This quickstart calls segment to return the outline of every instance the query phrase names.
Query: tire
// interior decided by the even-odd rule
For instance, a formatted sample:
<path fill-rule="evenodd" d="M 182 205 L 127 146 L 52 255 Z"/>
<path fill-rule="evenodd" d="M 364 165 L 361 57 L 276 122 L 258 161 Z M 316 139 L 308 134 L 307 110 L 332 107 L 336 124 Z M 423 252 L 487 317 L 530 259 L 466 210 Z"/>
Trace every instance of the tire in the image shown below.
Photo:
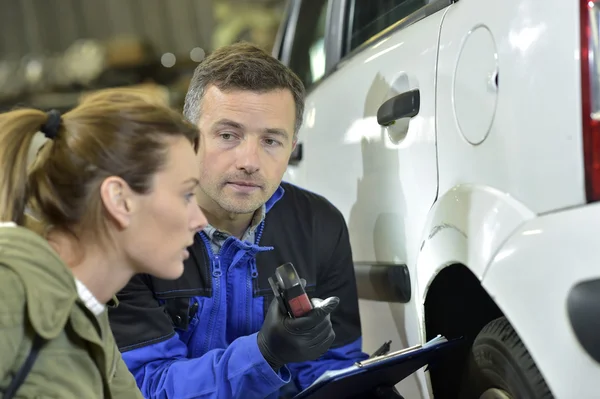
<path fill-rule="evenodd" d="M 505 316 L 489 322 L 476 337 L 472 347 L 472 354 L 463 384 L 469 387 L 462 391 L 471 393 L 467 396 L 481 398 L 542 399 L 552 399 L 553 396 L 544 379 L 525 346 Z"/>

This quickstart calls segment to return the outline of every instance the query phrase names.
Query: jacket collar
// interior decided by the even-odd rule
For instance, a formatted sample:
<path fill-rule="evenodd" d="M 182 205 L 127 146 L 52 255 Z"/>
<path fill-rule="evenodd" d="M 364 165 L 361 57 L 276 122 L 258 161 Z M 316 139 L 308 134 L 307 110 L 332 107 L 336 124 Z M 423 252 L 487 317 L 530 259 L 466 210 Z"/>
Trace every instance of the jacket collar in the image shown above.
<path fill-rule="evenodd" d="M 282 198 L 285 193 L 285 192 L 284 188 L 280 185 L 275 192 L 269 199 L 265 204 L 265 212 L 267 212 L 268 213 L 271 208 Z"/>
<path fill-rule="evenodd" d="M 72 308 L 78 297 L 73 274 L 72 274 L 46 240 L 31 230 L 21 227 L 0 226 L 0 263 L 14 272 L 21 278 L 25 292 L 28 317 L 35 331 L 46 340 L 56 337 L 63 329 L 71 312 Z"/>

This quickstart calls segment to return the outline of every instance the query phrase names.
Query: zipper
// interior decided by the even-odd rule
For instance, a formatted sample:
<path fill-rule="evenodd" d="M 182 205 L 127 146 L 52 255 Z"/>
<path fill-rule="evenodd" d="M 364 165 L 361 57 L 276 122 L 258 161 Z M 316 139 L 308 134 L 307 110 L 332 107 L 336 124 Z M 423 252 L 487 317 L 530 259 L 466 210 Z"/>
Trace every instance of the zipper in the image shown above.
<path fill-rule="evenodd" d="M 113 350 L 112 363 L 110 373 L 108 377 L 108 383 L 110 384 L 116 375 L 118 362 L 120 356 L 121 356 L 116 345 L 115 344 Z"/>
<path fill-rule="evenodd" d="M 222 274 L 221 267 L 220 259 L 219 255 L 215 255 L 214 258 L 212 275 L 219 280 L 216 281 L 220 281 L 220 279 L 219 279 Z"/>
<path fill-rule="evenodd" d="M 248 332 L 252 332 L 254 331 L 252 323 L 252 306 L 254 295 L 253 297 L 254 292 L 253 291 L 254 281 L 258 276 L 258 272 L 255 257 L 249 262 L 251 263 L 250 274 L 251 278 L 247 279 L 247 287 L 248 297 L 247 304 L 246 319 L 245 324 Z M 255 245 L 259 245 L 260 239 L 262 235 L 264 228 L 264 219 L 257 229 L 257 233 L 255 239 Z"/>
<path fill-rule="evenodd" d="M 250 278 L 246 278 L 247 284 L 246 307 L 246 320 L 243 325 L 245 325 L 246 331 L 246 336 L 253 332 L 252 314 L 253 292 L 253 285 L 254 279 L 256 279 L 258 275 L 255 259 L 250 260 L 251 265 Z"/>
<path fill-rule="evenodd" d="M 209 350 L 214 327 L 215 317 L 217 316 L 220 306 L 221 299 L 220 296 L 220 287 L 222 272 L 221 268 L 220 255 L 224 247 L 221 247 L 219 254 L 215 254 L 214 257 L 210 257 L 212 265 L 213 289 L 213 306 L 209 318 L 207 332 L 202 353 L 206 353 Z M 211 244 L 205 235 L 201 234 L 201 236 L 206 246 L 209 253 L 213 253 Z"/>
<path fill-rule="evenodd" d="M 257 235 L 255 240 L 255 244 L 258 245 L 259 245 L 260 240 L 264 230 L 265 219 L 259 226 L 257 229 Z"/>
<path fill-rule="evenodd" d="M 254 259 L 251 262 L 251 276 L 252 280 L 257 278 L 258 276 L 258 274 L 256 262 Z"/>
<path fill-rule="evenodd" d="M 194 300 L 193 304 L 190 308 L 188 312 L 188 317 L 190 321 L 196 316 L 199 306 L 199 304 L 197 300 Z"/>
<path fill-rule="evenodd" d="M 259 226 L 257 229 L 257 232 L 255 240 L 255 245 L 257 245 L 258 247 L 262 234 L 263 234 L 265 221 L 263 221 Z M 254 257 L 251 263 L 251 275 L 252 279 L 256 279 L 258 276 L 258 272 L 256 262 Z"/>

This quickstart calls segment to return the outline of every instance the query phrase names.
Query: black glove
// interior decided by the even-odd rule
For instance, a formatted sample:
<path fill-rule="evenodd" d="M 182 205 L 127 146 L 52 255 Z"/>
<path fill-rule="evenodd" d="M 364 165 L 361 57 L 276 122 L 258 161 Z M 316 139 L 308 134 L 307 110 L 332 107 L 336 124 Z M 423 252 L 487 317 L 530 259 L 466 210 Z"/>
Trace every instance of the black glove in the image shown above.
<path fill-rule="evenodd" d="M 331 297 L 326 300 L 313 299 L 314 308 L 304 316 L 297 318 L 291 318 L 282 312 L 276 299 L 272 300 L 262 327 L 257 336 L 258 346 L 263 356 L 275 371 L 279 370 L 284 364 L 313 360 L 317 359 L 327 351 L 335 339 L 335 334 L 333 330 L 329 315 L 339 305 L 339 298 Z"/>

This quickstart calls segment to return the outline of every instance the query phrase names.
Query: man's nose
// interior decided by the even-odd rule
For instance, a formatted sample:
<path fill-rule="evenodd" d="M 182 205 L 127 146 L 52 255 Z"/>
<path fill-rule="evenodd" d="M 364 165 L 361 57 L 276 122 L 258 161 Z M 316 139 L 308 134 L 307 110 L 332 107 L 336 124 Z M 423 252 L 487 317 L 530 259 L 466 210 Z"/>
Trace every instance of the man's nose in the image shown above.
<path fill-rule="evenodd" d="M 198 232 L 203 230 L 208 224 L 207 218 L 206 217 L 203 212 L 199 206 L 195 206 L 192 208 L 194 208 L 191 220 L 191 230 L 192 230 L 194 234 Z"/>
<path fill-rule="evenodd" d="M 260 168 L 259 155 L 260 147 L 259 140 L 253 137 L 248 137 L 238 146 L 237 153 L 236 165 L 237 169 L 244 170 L 246 173 L 251 174 L 257 172 Z"/>

